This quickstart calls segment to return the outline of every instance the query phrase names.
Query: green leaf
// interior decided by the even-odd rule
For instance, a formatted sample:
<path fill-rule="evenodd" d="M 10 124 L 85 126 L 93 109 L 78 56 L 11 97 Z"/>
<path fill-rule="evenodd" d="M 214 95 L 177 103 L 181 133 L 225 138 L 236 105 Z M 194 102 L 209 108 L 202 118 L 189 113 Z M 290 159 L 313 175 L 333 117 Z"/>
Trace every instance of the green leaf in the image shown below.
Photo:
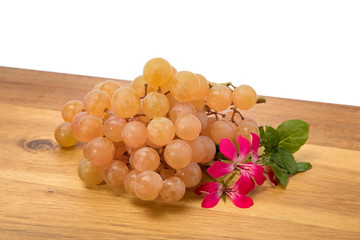
<path fill-rule="evenodd" d="M 308 162 L 299 162 L 295 163 L 297 164 L 297 172 L 303 172 L 311 169 L 312 167 L 312 165 Z"/>
<path fill-rule="evenodd" d="M 285 169 L 291 174 L 295 174 L 297 171 L 298 170 L 296 162 L 292 154 L 292 153 L 285 149 L 280 147 L 278 147 L 272 152 L 271 159 L 274 162 L 279 166 L 284 169 Z"/>
<path fill-rule="evenodd" d="M 276 177 L 279 181 L 280 185 L 282 185 L 284 187 L 286 186 L 288 179 L 288 175 L 287 170 L 283 169 L 276 164 L 277 163 L 271 162 L 270 164 Z"/>
<path fill-rule="evenodd" d="M 308 138 L 309 134 L 309 124 L 301 120 L 293 119 L 294 120 L 289 120 L 284 122 L 277 127 L 277 130 L 279 134 L 280 139 L 279 146 L 285 149 L 286 149 L 292 153 L 294 153 L 299 150 L 301 146 L 305 143 Z"/>
<path fill-rule="evenodd" d="M 280 139 L 279 133 L 273 128 L 270 126 L 266 126 L 266 132 L 263 132 L 261 137 L 260 135 L 261 142 L 261 145 L 265 147 L 265 153 L 269 153 L 270 152 L 279 145 Z M 264 131 L 263 126 L 261 131 Z"/>

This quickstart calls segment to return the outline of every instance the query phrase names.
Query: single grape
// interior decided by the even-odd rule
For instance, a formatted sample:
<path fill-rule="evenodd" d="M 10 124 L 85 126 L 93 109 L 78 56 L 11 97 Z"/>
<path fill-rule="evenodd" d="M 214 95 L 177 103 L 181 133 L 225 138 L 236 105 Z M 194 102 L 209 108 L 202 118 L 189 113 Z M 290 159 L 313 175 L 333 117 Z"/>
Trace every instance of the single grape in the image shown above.
<path fill-rule="evenodd" d="M 114 158 L 115 150 L 114 144 L 109 140 L 103 137 L 99 137 L 94 139 L 89 142 L 88 143 L 86 147 L 86 155 L 89 161 L 91 161 L 94 165 L 99 166 L 103 166 L 109 163 Z"/>
<path fill-rule="evenodd" d="M 257 101 L 257 95 L 254 89 L 251 87 L 247 85 L 240 85 L 233 91 L 232 96 L 232 100 L 235 106 L 240 109 L 245 110 L 249 109 L 255 105 Z"/>
<path fill-rule="evenodd" d="M 107 80 L 99 84 L 99 86 L 98 89 L 106 92 L 109 96 L 110 97 L 112 97 L 113 93 L 119 88 L 121 87 L 120 83 L 116 81 L 112 80 Z"/>
<path fill-rule="evenodd" d="M 178 139 L 176 139 L 172 141 L 165 147 L 164 154 L 164 158 L 167 164 L 171 167 L 175 169 L 178 169 L 186 167 L 188 165 L 192 158 L 192 151 L 190 145 L 185 141 Z"/>
<path fill-rule="evenodd" d="M 56 127 L 54 135 L 56 140 L 60 146 L 61 145 L 63 147 L 69 147 L 74 146 L 77 142 L 77 140 L 73 135 L 71 131 L 71 123 L 69 122 L 63 122 Z"/>
<path fill-rule="evenodd" d="M 139 96 L 134 89 L 127 87 L 121 87 L 115 91 L 112 97 L 112 103 L 113 111 L 119 116 L 123 118 L 128 118 L 133 116 L 139 112 L 141 105 L 140 98 Z"/>
<path fill-rule="evenodd" d="M 114 142 L 118 142 L 122 141 L 122 139 L 121 134 L 124 127 L 127 123 L 126 120 L 120 117 L 115 115 L 108 118 L 104 123 L 103 127 L 105 136 L 109 139 Z"/>
<path fill-rule="evenodd" d="M 151 85 L 157 87 L 162 86 L 169 82 L 173 74 L 172 66 L 169 63 L 169 62 L 162 58 L 153 58 L 148 61 L 145 65 L 143 69 L 143 75 L 146 81 L 147 82 Z"/>
<path fill-rule="evenodd" d="M 140 75 L 131 82 L 131 88 L 133 88 L 137 93 L 140 97 L 144 97 L 145 95 L 145 84 L 147 84 L 147 83 L 144 78 L 143 75 Z M 157 89 L 157 88 L 149 84 L 148 83 L 147 89 L 147 93 L 153 92 L 158 90 Z"/>
<path fill-rule="evenodd" d="M 134 191 L 137 196 L 141 199 L 145 201 L 153 200 L 157 198 L 159 195 L 163 187 L 163 181 L 161 177 L 158 173 L 151 171 L 146 171 L 139 173 L 136 178 L 134 184 Z"/>
<path fill-rule="evenodd" d="M 88 92 L 85 97 L 85 110 L 90 114 L 100 117 L 104 116 L 106 113 L 106 111 L 111 109 L 111 100 L 109 96 L 106 92 L 99 90 L 93 90 L 89 92 Z"/>
<path fill-rule="evenodd" d="M 190 103 L 180 102 L 176 104 L 175 104 L 171 110 L 170 110 L 169 114 L 170 116 L 170 120 L 174 123 L 176 122 L 177 118 L 185 114 L 189 114 L 196 115 L 196 110 L 194 106 Z"/>
<path fill-rule="evenodd" d="M 71 100 L 67 102 L 66 102 L 62 108 L 61 110 L 62 116 L 65 122 L 66 121 L 71 123 L 75 115 L 85 110 L 84 104 L 80 101 L 76 100 Z"/>
<path fill-rule="evenodd" d="M 131 121 L 133 122 L 128 122 L 124 127 L 121 134 L 123 140 L 126 144 L 127 145 L 133 148 L 137 148 L 142 146 L 146 143 L 147 139 L 147 130 L 145 126 L 141 122 L 137 121 Z"/>
<path fill-rule="evenodd" d="M 71 130 L 75 138 L 83 142 L 88 142 L 97 137 L 99 137 L 104 135 L 103 126 L 102 122 L 100 118 L 93 115 L 87 115 L 86 113 L 82 112 L 81 112 L 74 117 L 71 127 Z"/>
<path fill-rule="evenodd" d="M 194 139 L 195 140 L 187 141 L 187 142 L 190 146 L 192 150 L 192 162 L 202 162 L 205 158 L 207 154 L 207 150 L 208 150 L 206 146 L 207 143 L 205 141 L 203 136 L 200 136 Z"/>
<path fill-rule="evenodd" d="M 168 113 L 170 107 L 168 98 L 164 95 L 160 93 L 154 92 L 150 92 L 144 99 L 142 104 L 142 108 L 146 116 L 150 118 L 163 117 Z"/>
<path fill-rule="evenodd" d="M 187 71 L 181 71 L 179 72 L 175 73 L 170 82 L 170 91 L 173 97 L 179 101 L 184 102 L 188 102 L 194 100 L 194 97 L 198 95 L 200 84 L 199 80 L 196 75 L 191 72 Z"/>
<path fill-rule="evenodd" d="M 240 135 L 250 141 L 251 141 L 251 137 L 250 133 L 254 133 L 258 135 L 260 135 L 260 133 L 258 127 L 252 122 L 248 121 L 246 122 L 240 122 L 240 123 L 236 129 L 235 132 L 234 139 L 237 144 L 237 140 L 237 139 L 239 135 Z M 236 147 L 238 145 L 236 144 L 235 144 Z"/>
<path fill-rule="evenodd" d="M 234 136 L 235 132 L 235 130 L 233 126 L 229 121 L 223 120 L 218 120 L 220 121 L 215 121 L 212 125 L 210 131 L 212 140 L 213 140 L 215 144 L 219 144 L 221 140 L 221 139 L 226 138 L 232 140 Z"/>
<path fill-rule="evenodd" d="M 197 186 L 200 182 L 202 178 L 202 174 L 201 169 L 197 163 L 191 162 L 185 168 L 179 169 L 176 172 L 175 176 L 181 179 L 185 184 L 186 188 L 189 188 Z"/>
<path fill-rule="evenodd" d="M 85 158 L 79 163 L 78 170 L 78 174 L 80 178 L 86 185 L 91 186 L 97 185 L 103 182 L 103 167 L 101 166 L 97 166 L 95 165 L 87 159 Z"/>
<path fill-rule="evenodd" d="M 160 157 L 157 151 L 152 148 L 148 147 L 142 147 L 137 150 L 131 157 L 131 162 L 134 167 L 139 171 L 143 172 L 144 171 L 155 171 L 158 167 L 160 163 Z"/>
<path fill-rule="evenodd" d="M 114 160 L 105 165 L 103 172 L 104 179 L 107 185 L 111 187 L 122 188 L 124 187 L 124 180 L 129 171 L 126 165 L 126 164 L 121 161 L 118 161 Z"/>
<path fill-rule="evenodd" d="M 218 85 L 213 87 L 208 91 L 206 98 L 207 105 L 212 109 L 216 111 L 223 111 L 227 109 L 231 104 L 232 103 L 231 96 L 231 90 L 227 87 L 222 85 Z"/>
<path fill-rule="evenodd" d="M 124 187 L 127 193 L 134 195 L 135 195 L 134 188 L 134 184 L 137 176 L 140 172 L 136 170 L 132 170 L 125 176 L 124 183 Z"/>
<path fill-rule="evenodd" d="M 178 200 L 182 199 L 185 193 L 186 189 L 186 187 L 184 183 L 180 178 L 176 177 L 167 177 L 163 182 L 163 187 L 160 193 L 161 198 L 166 201 L 169 202 L 180 201 Z"/>
<path fill-rule="evenodd" d="M 202 126 L 201 128 L 201 123 L 198 118 L 194 115 L 190 114 L 185 114 L 176 119 L 175 128 L 176 135 L 180 138 L 184 140 L 192 140 L 199 136 Z"/>
<path fill-rule="evenodd" d="M 173 123 L 168 119 L 164 117 L 158 117 L 160 118 L 155 118 L 151 120 L 147 127 L 147 135 L 150 141 L 154 144 L 159 146 L 163 146 L 171 142 L 175 135 L 175 127 Z"/>

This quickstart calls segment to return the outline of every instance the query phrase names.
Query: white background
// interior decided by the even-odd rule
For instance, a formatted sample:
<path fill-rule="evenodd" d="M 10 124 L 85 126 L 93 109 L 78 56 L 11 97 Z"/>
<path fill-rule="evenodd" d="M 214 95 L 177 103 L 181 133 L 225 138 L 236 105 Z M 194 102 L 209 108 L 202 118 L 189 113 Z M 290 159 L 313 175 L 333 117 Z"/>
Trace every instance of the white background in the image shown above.
<path fill-rule="evenodd" d="M 188 70 L 203 74 L 209 81 L 222 82 L 231 81 L 236 84 L 246 83 L 254 87 L 260 95 L 273 96 L 360 106 L 360 100 L 358 83 L 360 79 L 360 1 L 319 1 L 313 0 L 289 1 L 213 1 L 209 0 L 153 1 L 92 1 L 88 0 L 36 1 L 0 0 L 0 66 L 6 66 L 131 80 L 142 73 L 142 68 L 146 61 L 153 57 L 163 57 L 179 70 Z"/>

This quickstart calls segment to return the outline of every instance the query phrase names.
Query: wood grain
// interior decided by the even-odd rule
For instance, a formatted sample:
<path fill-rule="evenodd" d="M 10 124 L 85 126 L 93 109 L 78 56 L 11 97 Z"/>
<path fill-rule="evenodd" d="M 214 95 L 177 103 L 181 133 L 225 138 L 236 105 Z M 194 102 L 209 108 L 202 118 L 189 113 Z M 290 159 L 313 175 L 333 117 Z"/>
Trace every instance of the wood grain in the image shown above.
<path fill-rule="evenodd" d="M 182 202 L 166 203 L 160 200 L 148 202 L 143 202 L 125 193 L 116 193 L 107 189 L 105 185 L 90 189 L 85 187 L 77 177 L 77 166 L 82 156 L 82 144 L 70 149 L 59 148 L 53 137 L 54 127 L 61 122 L 60 106 L 69 99 L 82 99 L 85 93 L 93 86 L 105 79 L 91 77 L 0 67 L 0 126 L 1 132 L 0 147 L 0 239 L 259 239 L 360 239 L 360 145 L 360 107 L 355 107 L 267 97 L 267 104 L 261 104 L 244 114 L 256 118 L 260 123 L 275 126 L 286 119 L 300 118 L 310 122 L 311 134 L 308 142 L 295 156 L 298 161 L 310 161 L 314 167 L 311 171 L 293 176 L 285 190 L 281 187 L 273 188 L 267 183 L 250 193 L 256 204 L 249 209 L 239 209 L 232 205 L 230 201 L 225 204 L 221 202 L 215 209 L 204 209 L 200 207 L 201 199 L 189 190 Z"/>

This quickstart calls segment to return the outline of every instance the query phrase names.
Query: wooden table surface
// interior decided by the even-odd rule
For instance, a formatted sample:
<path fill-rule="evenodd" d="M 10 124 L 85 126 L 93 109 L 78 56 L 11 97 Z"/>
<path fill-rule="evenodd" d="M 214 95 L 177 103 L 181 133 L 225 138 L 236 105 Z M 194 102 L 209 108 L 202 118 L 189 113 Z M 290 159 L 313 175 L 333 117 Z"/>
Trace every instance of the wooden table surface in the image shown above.
<path fill-rule="evenodd" d="M 314 167 L 311 171 L 292 176 L 286 189 L 280 187 L 272 188 L 267 182 L 249 194 L 255 201 L 254 206 L 248 209 L 238 209 L 230 201 L 226 204 L 220 202 L 214 209 L 202 209 L 200 205 L 202 199 L 189 190 L 182 202 L 166 203 L 160 200 L 149 202 L 143 202 L 125 193 L 120 194 L 109 191 L 103 186 L 91 189 L 85 187 L 77 177 L 77 166 L 82 157 L 82 146 L 78 145 L 71 149 L 60 148 L 55 141 L 53 135 L 54 128 L 62 121 L 59 109 L 67 100 L 74 99 L 82 100 L 86 92 L 104 79 L 100 78 L 0 67 L 0 227 L 0 239 L 214 239 L 360 239 L 360 107 L 338 105 L 267 97 L 267 104 L 259 104 L 243 114 L 257 119 L 259 123 L 274 126 L 287 119 L 298 118 L 305 120 L 310 124 L 310 136 L 308 141 L 294 157 L 299 161 L 310 161 Z"/>

